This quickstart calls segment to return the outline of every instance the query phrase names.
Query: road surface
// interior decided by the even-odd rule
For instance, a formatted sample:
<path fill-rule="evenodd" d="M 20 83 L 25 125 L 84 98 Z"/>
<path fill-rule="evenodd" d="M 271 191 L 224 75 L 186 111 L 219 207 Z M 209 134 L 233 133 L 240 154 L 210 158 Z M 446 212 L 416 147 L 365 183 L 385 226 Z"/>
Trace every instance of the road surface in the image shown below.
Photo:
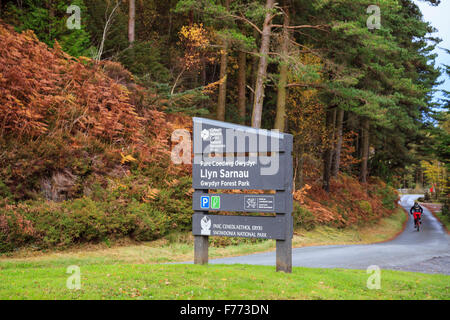
<path fill-rule="evenodd" d="M 422 218 L 422 229 L 418 233 L 414 228 L 410 214 L 405 231 L 392 241 L 377 244 L 363 245 L 336 245 L 293 248 L 293 266 L 321 268 L 334 268 L 365 269 L 369 266 L 376 265 L 383 269 L 410 271 L 428 273 L 450 274 L 450 237 L 429 210 L 423 207 L 424 211 Z M 236 257 L 215 259 L 210 259 L 209 264 L 240 264 L 275 265 L 275 252 L 262 253 Z M 403 195 L 399 204 L 408 210 L 414 202 L 421 195 Z"/>

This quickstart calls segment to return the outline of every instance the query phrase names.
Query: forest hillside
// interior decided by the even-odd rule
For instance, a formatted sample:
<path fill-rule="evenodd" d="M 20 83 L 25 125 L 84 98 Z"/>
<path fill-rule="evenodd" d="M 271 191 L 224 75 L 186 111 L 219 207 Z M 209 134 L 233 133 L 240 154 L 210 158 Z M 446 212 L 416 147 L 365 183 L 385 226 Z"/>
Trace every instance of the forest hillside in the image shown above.
<path fill-rule="evenodd" d="M 175 232 L 191 231 L 192 210 L 191 165 L 171 162 L 171 152 L 177 143 L 171 136 L 176 129 L 192 130 L 192 115 L 267 129 L 276 129 L 294 136 L 294 222 L 296 227 L 309 229 L 321 224 L 339 228 L 371 223 L 391 214 L 396 207 L 398 187 L 429 192 L 428 198 L 444 203 L 443 214 L 449 214 L 450 124 L 449 109 L 450 93 L 444 91 L 442 100 L 435 98 L 440 75 L 450 76 L 450 66 L 437 66 L 434 50 L 441 41 L 434 34 L 435 30 L 412 0 L 386 0 L 375 6 L 368 0 L 311 1 L 301 0 L 242 0 L 98 1 L 90 0 L 20 1 L 0 1 L 0 251 L 5 252 L 28 246 L 46 248 L 127 238 L 137 241 L 153 240 Z M 423 0 L 430 6 L 440 5 L 438 0 Z"/>
<path fill-rule="evenodd" d="M 0 250 L 7 251 L 30 244 L 37 248 L 65 247 L 78 243 L 111 240 L 127 237 L 140 241 L 157 239 L 173 231 L 189 230 L 191 226 L 191 190 L 190 165 L 173 165 L 170 160 L 170 132 L 175 128 L 191 128 L 190 118 L 182 115 L 168 115 L 147 104 L 153 97 L 133 82 L 133 76 L 118 63 L 107 62 L 98 64 L 87 58 L 73 58 L 56 46 L 52 49 L 39 41 L 32 31 L 17 33 L 2 22 L 0 26 L 0 41 L 5 44 L 0 51 L 0 77 L 2 104 L 0 195 L 2 199 L 0 210 Z M 356 179 L 343 175 L 332 183 L 332 195 L 328 195 L 319 184 L 304 187 L 296 192 L 295 224 L 309 229 L 320 223 L 343 227 L 358 223 L 369 222 L 390 214 L 395 207 L 396 193 L 378 179 L 363 187 Z"/>

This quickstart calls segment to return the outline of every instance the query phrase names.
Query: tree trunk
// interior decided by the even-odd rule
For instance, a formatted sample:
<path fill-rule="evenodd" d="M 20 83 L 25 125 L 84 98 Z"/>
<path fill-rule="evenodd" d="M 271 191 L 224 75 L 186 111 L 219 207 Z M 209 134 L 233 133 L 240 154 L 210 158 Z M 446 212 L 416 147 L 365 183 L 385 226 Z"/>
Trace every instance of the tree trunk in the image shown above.
<path fill-rule="evenodd" d="M 420 185 L 419 178 L 419 171 L 417 168 L 414 173 L 415 177 L 415 188 L 416 190 L 419 189 L 419 183 Z"/>
<path fill-rule="evenodd" d="M 241 124 L 245 124 L 246 106 L 246 68 L 247 70 L 246 63 L 246 53 L 242 51 L 240 51 L 238 57 L 238 63 L 239 67 L 238 76 L 238 107 L 239 111 L 240 121 Z"/>
<path fill-rule="evenodd" d="M 47 3 L 47 8 L 49 13 L 48 16 L 48 31 L 49 39 L 52 40 L 53 40 L 52 31 L 53 33 L 52 27 L 54 23 L 55 18 L 55 14 L 52 0 L 48 0 Z"/>
<path fill-rule="evenodd" d="M 287 27 L 289 26 L 289 13 L 286 7 L 285 11 L 283 27 L 283 35 L 281 47 L 281 55 L 282 59 L 280 67 L 280 76 L 278 86 L 277 103 L 277 107 L 275 123 L 274 128 L 279 130 L 283 133 L 285 131 L 286 115 L 286 102 L 287 90 L 286 83 L 287 85 L 288 67 L 288 61 L 284 60 L 288 56 L 289 32 Z"/>
<path fill-rule="evenodd" d="M 331 151 L 329 157 L 329 158 L 330 176 L 331 178 L 331 172 L 333 164 L 333 160 L 335 155 L 335 150 L 336 130 L 336 122 L 337 112 L 337 108 L 333 108 L 332 115 L 331 125 L 330 144 Z"/>
<path fill-rule="evenodd" d="M 266 14 L 263 26 L 261 40 L 261 45 L 259 53 L 260 56 L 259 61 L 257 78 L 255 88 L 255 99 L 253 107 L 252 118 L 252 127 L 256 128 L 260 128 L 261 126 L 262 111 L 264 96 L 264 83 L 266 79 L 267 72 L 268 58 L 271 34 L 271 24 L 272 14 L 271 10 L 274 8 L 275 0 L 266 0 L 266 10 L 268 10 L 267 14 Z"/>
<path fill-rule="evenodd" d="M 362 183 L 366 183 L 367 181 L 368 166 L 369 148 L 369 130 L 370 126 L 369 121 L 368 119 L 364 119 L 362 124 L 363 128 L 363 132 L 362 147 L 361 145 L 362 151 L 362 157 L 360 175 L 360 180 Z"/>
<path fill-rule="evenodd" d="M 421 182 L 421 186 L 423 190 L 424 184 L 424 174 L 423 170 L 420 170 L 421 176 L 421 181 L 420 179 Z"/>
<path fill-rule="evenodd" d="M 206 64 L 206 63 L 205 59 L 202 59 L 201 64 L 202 64 L 201 73 L 201 78 L 202 86 L 206 86 L 207 82 Z"/>
<path fill-rule="evenodd" d="M 220 63 L 220 74 L 219 76 L 221 80 L 221 82 L 219 86 L 219 94 L 218 98 L 217 115 L 216 113 L 217 120 L 224 121 L 225 119 L 225 110 L 226 96 L 227 74 L 227 64 L 228 60 L 227 51 L 228 48 L 226 40 L 224 43 L 221 54 Z"/>
<path fill-rule="evenodd" d="M 168 35 L 167 40 L 168 45 L 170 45 L 171 36 L 172 30 L 172 10 L 169 8 L 172 8 L 172 0 L 169 0 L 168 8 L 169 6 L 168 13 L 168 17 L 169 23 L 167 35 Z M 170 49 L 168 53 L 170 56 Z"/>
<path fill-rule="evenodd" d="M 364 131 L 362 128 L 359 131 L 358 139 L 357 144 L 357 157 L 360 159 L 362 159 L 363 155 L 363 150 L 362 145 L 363 147 L 363 141 L 365 132 Z M 360 120 L 360 125 L 361 127 L 363 125 L 361 121 Z"/>
<path fill-rule="evenodd" d="M 136 14 L 135 0 L 129 0 L 129 12 L 128 31 L 128 39 L 130 47 L 134 45 L 133 44 L 135 40 L 135 12 Z"/>
<path fill-rule="evenodd" d="M 335 177 L 338 175 L 340 166 L 340 160 L 342 147 L 343 137 L 343 126 L 344 112 L 343 108 L 338 110 L 337 119 L 337 138 L 335 152 L 334 164 L 332 172 L 332 176 Z"/>
<path fill-rule="evenodd" d="M 323 154 L 323 188 L 326 192 L 330 192 L 330 185 L 332 158 L 333 133 L 334 129 L 332 128 L 333 124 L 333 114 L 335 110 L 327 110 L 326 115 L 326 128 L 329 130 L 326 149 Z"/>
<path fill-rule="evenodd" d="M 250 99 L 250 105 L 253 106 L 255 101 L 254 96 L 256 86 L 256 82 L 258 70 L 258 65 L 259 59 L 257 54 L 256 53 L 252 55 L 251 74 L 251 84 L 250 84 L 253 91 L 251 92 Z M 259 33 L 255 30 L 254 29 L 253 33 L 254 39 L 258 39 Z"/>
<path fill-rule="evenodd" d="M 303 144 L 299 144 L 299 145 L 295 147 L 295 177 L 294 184 L 295 182 L 294 190 L 298 190 L 302 188 L 304 184 L 303 166 L 304 162 L 304 155 L 303 157 L 304 152 L 304 148 Z"/>
<path fill-rule="evenodd" d="M 225 111 L 226 97 L 227 75 L 228 49 L 228 43 L 227 39 L 224 39 L 220 57 L 220 74 L 219 76 L 221 80 L 219 87 L 218 103 L 217 108 L 216 114 L 217 120 L 224 121 L 225 119 Z M 228 11 L 230 0 L 225 0 L 225 4 Z"/>
<path fill-rule="evenodd" d="M 95 58 L 96 61 L 100 61 L 103 53 L 104 48 L 104 44 L 109 30 L 110 29 L 110 25 L 114 17 L 115 13 L 121 2 L 117 0 L 115 5 L 105 22 L 105 25 L 103 31 L 102 37 L 99 48 L 97 54 Z M 107 12 L 105 12 L 105 17 L 107 14 Z"/>

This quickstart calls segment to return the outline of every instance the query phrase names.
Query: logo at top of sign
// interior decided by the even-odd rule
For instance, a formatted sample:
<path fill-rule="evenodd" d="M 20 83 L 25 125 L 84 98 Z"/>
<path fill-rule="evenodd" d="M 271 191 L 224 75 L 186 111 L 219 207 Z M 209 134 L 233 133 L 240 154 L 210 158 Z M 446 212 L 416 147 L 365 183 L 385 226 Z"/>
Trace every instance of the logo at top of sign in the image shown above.
<path fill-rule="evenodd" d="M 217 152 L 218 152 L 222 151 L 225 146 L 223 143 L 223 136 L 222 129 L 220 128 L 212 128 L 208 129 L 203 129 L 201 132 L 201 136 L 203 141 L 208 141 L 209 143 L 210 151 Z"/>
<path fill-rule="evenodd" d="M 205 129 L 204 128 L 201 132 L 201 138 L 205 141 L 209 139 L 210 135 L 210 134 L 209 130 Z"/>
<path fill-rule="evenodd" d="M 202 218 L 200 222 L 201 226 L 201 235 L 211 235 L 211 219 L 210 219 L 206 216 Z"/>

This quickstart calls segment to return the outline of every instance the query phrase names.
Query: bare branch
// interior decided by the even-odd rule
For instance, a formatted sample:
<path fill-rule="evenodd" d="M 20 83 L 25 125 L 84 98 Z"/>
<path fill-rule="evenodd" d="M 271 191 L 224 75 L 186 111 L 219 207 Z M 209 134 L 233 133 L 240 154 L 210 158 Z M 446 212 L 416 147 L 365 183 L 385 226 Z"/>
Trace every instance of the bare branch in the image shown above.
<path fill-rule="evenodd" d="M 241 20 L 247 23 L 257 30 L 261 35 L 262 33 L 262 31 L 252 22 L 246 18 L 242 16 L 233 15 L 229 15 L 232 17 L 236 19 Z"/>
<path fill-rule="evenodd" d="M 182 70 L 181 71 L 177 77 L 171 90 L 171 93 L 169 94 L 173 95 L 174 93 L 174 91 L 182 74 L 185 72 L 186 68 L 186 66 L 183 66 Z"/>
<path fill-rule="evenodd" d="M 252 92 L 253 95 L 254 93 L 254 91 L 252 87 L 248 85 L 245 86 Z"/>
<path fill-rule="evenodd" d="M 309 88 L 307 87 L 316 88 L 325 88 L 325 85 L 321 84 L 305 83 L 289 83 L 291 84 L 287 84 L 286 87 L 302 87 Z"/>
<path fill-rule="evenodd" d="M 296 46 L 300 47 L 306 50 L 307 51 L 301 51 L 305 53 L 310 53 L 315 56 L 321 59 L 323 59 L 324 58 L 320 55 L 314 50 L 309 47 L 308 47 L 304 45 L 300 44 L 297 42 L 291 39 L 289 39 L 292 44 Z"/>
<path fill-rule="evenodd" d="M 117 1 L 115 6 L 112 10 L 109 16 L 106 20 L 103 32 L 101 43 L 97 53 L 97 55 L 95 59 L 96 61 L 100 61 L 102 54 L 103 54 L 104 44 L 108 32 L 113 19 L 114 19 L 114 14 L 116 10 L 119 6 L 120 5 L 120 1 Z M 109 2 L 108 5 L 107 9 L 109 8 Z M 105 13 L 105 18 L 106 16 L 107 11 Z"/>
<path fill-rule="evenodd" d="M 281 13 L 277 13 L 273 14 L 269 19 L 268 22 L 272 21 L 274 17 L 275 18 L 277 16 L 283 14 Z"/>
<path fill-rule="evenodd" d="M 285 26 L 285 27 L 289 29 L 297 29 L 308 28 L 317 29 L 323 31 L 327 31 L 327 30 L 323 28 L 328 26 L 322 25 L 298 25 L 296 26 Z M 283 28 L 284 26 L 282 25 L 276 24 L 272 24 L 272 27 L 277 28 Z"/>
<path fill-rule="evenodd" d="M 285 8 L 275 5 L 274 8 L 279 10 L 280 12 L 281 10 L 281 14 L 286 15 L 288 15 L 284 9 Z"/>

